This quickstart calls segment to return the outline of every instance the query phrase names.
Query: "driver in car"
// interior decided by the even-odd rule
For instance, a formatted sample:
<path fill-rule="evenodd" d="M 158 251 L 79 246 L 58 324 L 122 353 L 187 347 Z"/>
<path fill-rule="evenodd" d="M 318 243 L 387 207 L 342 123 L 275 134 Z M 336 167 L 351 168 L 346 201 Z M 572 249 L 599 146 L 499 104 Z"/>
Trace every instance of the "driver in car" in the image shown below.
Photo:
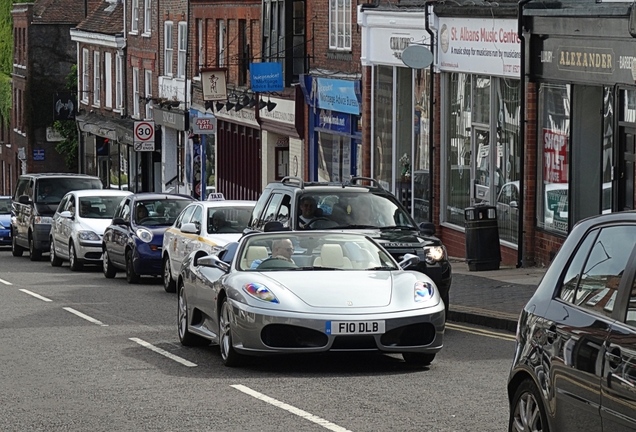
<path fill-rule="evenodd" d="M 301 213 L 299 217 L 299 227 L 302 229 L 308 229 L 310 221 L 311 221 L 316 217 L 315 212 L 316 214 L 317 204 L 315 198 L 311 196 L 305 196 L 301 198 L 300 205 L 300 209 Z"/>
<path fill-rule="evenodd" d="M 136 208 L 136 219 L 135 219 L 137 223 L 140 223 L 141 221 L 149 216 L 149 214 L 148 210 L 144 204 L 138 204 Z"/>
<path fill-rule="evenodd" d="M 271 249 L 271 254 L 269 258 L 263 259 L 258 259 L 253 261 L 250 267 L 252 269 L 257 269 L 261 264 L 266 263 L 271 260 L 282 260 L 294 264 L 292 257 L 291 259 L 294 250 L 292 241 L 289 239 L 278 239 L 273 241 Z"/>

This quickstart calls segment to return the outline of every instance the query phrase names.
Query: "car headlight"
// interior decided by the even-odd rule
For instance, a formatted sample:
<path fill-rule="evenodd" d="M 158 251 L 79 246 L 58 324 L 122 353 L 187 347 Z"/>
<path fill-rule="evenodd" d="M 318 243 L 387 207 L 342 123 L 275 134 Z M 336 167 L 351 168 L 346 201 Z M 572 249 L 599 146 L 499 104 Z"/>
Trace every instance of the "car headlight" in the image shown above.
<path fill-rule="evenodd" d="M 274 303 L 279 303 L 279 302 L 275 295 L 265 286 L 261 284 L 257 283 L 248 283 L 243 286 L 243 290 L 250 295 L 255 298 L 264 301 Z"/>
<path fill-rule="evenodd" d="M 36 216 L 34 220 L 36 224 L 52 224 L 53 220 L 53 218 L 51 217 L 40 216 Z"/>
<path fill-rule="evenodd" d="M 444 259 L 446 255 L 445 247 L 441 246 L 434 246 L 432 247 L 426 247 L 425 250 L 426 256 L 425 260 L 427 264 L 434 264 Z"/>
<path fill-rule="evenodd" d="M 138 228 L 136 232 L 137 237 L 141 240 L 146 243 L 150 243 L 151 242 L 153 238 L 153 234 L 149 230 L 141 228 Z"/>
<path fill-rule="evenodd" d="M 1 222 L 0 225 L 0 229 L 8 229 L 8 227 L 4 227 L 4 226 Z"/>
<path fill-rule="evenodd" d="M 79 231 L 78 234 L 79 239 L 82 240 L 94 241 L 98 241 L 101 239 L 100 238 L 97 234 L 92 231 Z"/>
<path fill-rule="evenodd" d="M 414 288 L 414 301 L 417 303 L 424 302 L 432 298 L 435 292 L 435 288 L 433 284 L 429 282 L 421 281 L 416 281 Z"/>

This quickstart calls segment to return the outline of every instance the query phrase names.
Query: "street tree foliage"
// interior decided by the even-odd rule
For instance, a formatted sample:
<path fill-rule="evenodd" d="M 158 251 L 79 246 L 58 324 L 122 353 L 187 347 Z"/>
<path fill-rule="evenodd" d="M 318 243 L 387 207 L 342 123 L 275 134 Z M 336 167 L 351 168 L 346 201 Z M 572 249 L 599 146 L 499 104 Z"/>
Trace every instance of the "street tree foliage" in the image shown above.
<path fill-rule="evenodd" d="M 56 145 L 56 151 L 64 157 L 66 167 L 73 172 L 77 171 L 78 165 L 78 132 L 75 120 L 64 120 L 62 121 L 55 121 L 53 127 L 64 139 Z M 70 73 L 66 78 L 66 88 L 73 91 L 77 91 L 77 65 L 72 65 Z"/>

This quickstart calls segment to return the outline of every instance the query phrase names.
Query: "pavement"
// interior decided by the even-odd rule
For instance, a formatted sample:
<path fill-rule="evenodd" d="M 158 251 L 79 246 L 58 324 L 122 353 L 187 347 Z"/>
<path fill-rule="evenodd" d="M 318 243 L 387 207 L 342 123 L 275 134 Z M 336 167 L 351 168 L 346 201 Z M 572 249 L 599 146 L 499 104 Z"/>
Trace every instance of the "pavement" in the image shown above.
<path fill-rule="evenodd" d="M 500 266 L 499 270 L 477 271 L 471 271 L 463 258 L 450 258 L 453 271 L 453 279 L 450 292 L 450 308 L 447 319 L 452 322 L 462 322 L 515 332 L 519 315 L 525 305 L 534 293 L 538 285 L 546 271 L 548 267 L 537 267 L 517 268 L 513 266 Z"/>

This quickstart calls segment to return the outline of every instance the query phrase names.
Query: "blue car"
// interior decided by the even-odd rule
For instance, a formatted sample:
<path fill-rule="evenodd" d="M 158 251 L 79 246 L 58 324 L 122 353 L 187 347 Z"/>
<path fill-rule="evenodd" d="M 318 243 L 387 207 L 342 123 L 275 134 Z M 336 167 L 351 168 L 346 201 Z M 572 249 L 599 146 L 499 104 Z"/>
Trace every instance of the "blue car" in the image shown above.
<path fill-rule="evenodd" d="M 11 233 L 11 196 L 0 196 L 0 246 L 10 246 L 12 242 Z"/>
<path fill-rule="evenodd" d="M 125 270 L 128 283 L 137 283 L 142 275 L 157 276 L 162 274 L 162 248 L 164 232 L 171 226 L 184 208 L 194 199 L 185 195 L 158 193 L 138 193 L 124 198 L 115 211 L 111 224 L 105 230 L 102 242 L 103 258 L 103 272 L 106 278 L 114 278 L 118 270 Z"/>

